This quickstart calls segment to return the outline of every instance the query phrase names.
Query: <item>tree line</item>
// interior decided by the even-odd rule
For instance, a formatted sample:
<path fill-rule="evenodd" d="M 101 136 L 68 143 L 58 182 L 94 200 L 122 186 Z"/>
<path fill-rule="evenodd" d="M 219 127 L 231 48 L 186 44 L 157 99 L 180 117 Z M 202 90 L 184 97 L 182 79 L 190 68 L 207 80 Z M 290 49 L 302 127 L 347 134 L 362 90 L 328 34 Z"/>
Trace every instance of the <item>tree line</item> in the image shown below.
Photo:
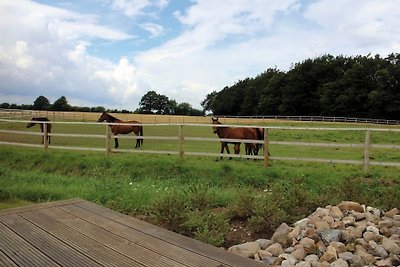
<path fill-rule="evenodd" d="M 125 109 L 120 110 L 114 109 L 106 109 L 104 106 L 88 107 L 71 106 L 65 96 L 62 96 L 51 104 L 48 98 L 42 95 L 36 98 L 33 104 L 23 104 L 21 105 L 5 103 L 0 103 L 0 108 L 7 109 L 43 110 L 56 111 L 69 111 L 92 112 L 104 112 L 104 111 L 116 113 L 131 113 L 154 114 L 184 115 L 200 116 L 204 115 L 204 111 L 193 108 L 190 104 L 185 102 L 179 103 L 172 99 L 170 99 L 165 95 L 159 94 L 154 91 L 148 91 L 141 99 L 139 103 L 139 108 L 133 112 Z"/>
<path fill-rule="evenodd" d="M 204 110 L 210 110 L 216 115 L 252 116 L 259 115 L 314 115 L 396 119 L 400 119 L 400 54 L 391 54 L 382 59 L 379 55 L 372 57 L 370 55 L 350 57 L 342 56 L 333 56 L 328 54 L 312 59 L 308 59 L 294 65 L 287 73 L 272 67 L 254 78 L 248 78 L 240 80 L 233 85 L 225 87 L 221 91 L 209 93 L 201 103 Z"/>
<path fill-rule="evenodd" d="M 63 95 L 51 104 L 48 98 L 41 96 L 37 97 L 33 104 L 24 104 L 20 105 L 7 103 L 1 103 L 0 108 L 7 109 L 15 109 L 34 110 L 38 110 L 61 111 L 71 111 L 92 112 L 102 112 L 107 110 L 101 106 L 93 107 L 89 107 L 71 106 L 68 102 L 67 98 Z M 125 111 L 126 113 L 130 111 Z M 120 111 L 124 112 L 124 110 Z"/>

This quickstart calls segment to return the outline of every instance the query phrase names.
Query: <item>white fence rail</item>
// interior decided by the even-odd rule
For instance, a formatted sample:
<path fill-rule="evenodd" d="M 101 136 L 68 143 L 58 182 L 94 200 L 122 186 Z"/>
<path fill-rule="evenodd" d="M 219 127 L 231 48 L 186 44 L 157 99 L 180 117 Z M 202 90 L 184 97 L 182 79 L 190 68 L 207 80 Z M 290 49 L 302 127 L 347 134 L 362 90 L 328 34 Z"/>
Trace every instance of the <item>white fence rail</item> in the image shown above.
<path fill-rule="evenodd" d="M 51 124 L 70 124 L 86 126 L 91 125 L 101 125 L 105 127 L 104 134 L 49 133 L 48 136 L 55 137 L 92 138 L 103 139 L 105 144 L 103 148 L 95 147 L 65 146 L 51 145 L 48 143 L 46 131 L 43 133 L 13 130 L 0 130 L 0 134 L 43 136 L 43 145 L 7 141 L 0 139 L 0 145 L 8 145 L 39 148 L 41 147 L 47 150 L 52 149 L 78 150 L 103 152 L 108 156 L 110 152 L 116 151 L 123 152 L 179 155 L 179 157 L 190 156 L 227 157 L 260 159 L 264 160 L 264 165 L 268 166 L 270 160 L 300 161 L 330 163 L 339 163 L 363 165 L 366 173 L 370 165 L 391 166 L 400 167 L 400 163 L 396 162 L 389 162 L 371 161 L 369 156 L 371 148 L 400 149 L 400 145 L 394 144 L 371 144 L 370 131 L 396 132 L 400 133 L 400 129 L 394 128 L 343 128 L 299 127 L 285 127 L 273 126 L 269 127 L 251 126 L 226 125 L 184 124 L 140 124 L 143 126 L 174 126 L 178 127 L 178 135 L 174 136 L 148 136 L 118 135 L 118 138 L 125 139 L 137 139 L 166 141 L 171 140 L 177 141 L 177 149 L 174 151 L 156 150 L 136 149 L 115 149 L 111 148 L 111 142 L 112 136 L 109 125 L 120 125 L 117 123 L 100 123 L 78 122 L 58 122 L 56 121 Z M 365 132 L 365 137 L 364 144 L 332 143 L 299 142 L 285 141 L 269 141 L 269 129 L 290 130 L 335 131 L 360 131 Z M 297 157 L 283 157 L 269 156 L 269 145 L 278 145 L 314 147 L 335 147 L 358 148 L 364 148 L 364 160 L 325 159 L 321 158 Z M 252 128 L 256 127 L 265 129 L 264 140 L 232 139 L 227 139 L 185 136 L 182 129 L 186 126 L 197 127 L 248 127 Z M 262 156 L 248 155 L 241 155 L 186 151 L 184 141 L 219 142 L 234 142 L 253 143 L 263 144 L 264 152 Z M 0 122 L 19 123 L 26 123 L 30 121 L 26 120 L 14 120 L 0 119 Z M 46 128 L 46 122 L 36 122 L 43 123 Z"/>

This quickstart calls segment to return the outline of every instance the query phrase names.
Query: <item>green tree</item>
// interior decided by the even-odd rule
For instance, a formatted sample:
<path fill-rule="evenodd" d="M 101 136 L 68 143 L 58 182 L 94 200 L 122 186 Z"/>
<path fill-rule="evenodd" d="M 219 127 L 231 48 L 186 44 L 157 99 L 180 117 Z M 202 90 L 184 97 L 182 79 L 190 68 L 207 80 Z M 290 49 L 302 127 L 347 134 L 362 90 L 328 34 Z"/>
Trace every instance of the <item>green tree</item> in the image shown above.
<path fill-rule="evenodd" d="M 201 106 L 202 106 L 204 111 L 213 111 L 214 113 L 214 102 L 217 95 L 217 92 L 215 91 L 210 92 L 212 93 L 207 94 L 206 98 L 201 102 Z"/>
<path fill-rule="evenodd" d="M 69 105 L 67 100 L 65 96 L 62 96 L 54 102 L 50 107 L 51 110 L 60 111 L 66 111 L 71 110 L 71 106 Z"/>
<path fill-rule="evenodd" d="M 41 95 L 34 101 L 33 108 L 37 110 L 45 110 L 49 109 L 50 105 L 50 104 L 49 100 L 45 97 Z"/>
<path fill-rule="evenodd" d="M 176 106 L 176 102 L 174 100 L 170 100 L 167 96 L 160 94 L 156 93 L 156 91 L 149 91 L 142 97 L 139 103 L 139 108 L 136 112 L 143 113 L 168 114 L 172 113 L 175 106 Z"/>

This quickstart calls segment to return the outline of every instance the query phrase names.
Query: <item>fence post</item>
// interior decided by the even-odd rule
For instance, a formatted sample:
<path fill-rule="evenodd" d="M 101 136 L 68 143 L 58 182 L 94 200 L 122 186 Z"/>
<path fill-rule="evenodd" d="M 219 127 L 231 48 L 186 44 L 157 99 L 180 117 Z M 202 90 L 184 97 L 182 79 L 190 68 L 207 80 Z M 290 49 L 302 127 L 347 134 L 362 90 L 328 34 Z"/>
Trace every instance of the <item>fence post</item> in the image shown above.
<path fill-rule="evenodd" d="M 368 129 L 367 128 L 365 137 L 364 154 L 364 173 L 366 173 L 368 172 L 369 164 L 369 153 L 371 138 L 370 129 Z"/>
<path fill-rule="evenodd" d="M 48 146 L 48 134 L 47 129 L 48 127 L 47 123 L 43 123 L 43 142 L 45 151 L 47 154 Z"/>
<path fill-rule="evenodd" d="M 108 157 L 111 150 L 110 144 L 111 134 L 111 130 L 108 124 L 104 125 L 106 126 L 106 141 L 105 139 L 106 147 L 106 156 Z"/>
<path fill-rule="evenodd" d="M 264 167 L 267 167 L 269 164 L 269 139 L 268 128 L 264 128 Z"/>
<path fill-rule="evenodd" d="M 179 128 L 179 155 L 180 159 L 182 159 L 184 154 L 184 148 L 183 150 L 184 140 L 183 129 L 183 125 L 180 125 Z"/>

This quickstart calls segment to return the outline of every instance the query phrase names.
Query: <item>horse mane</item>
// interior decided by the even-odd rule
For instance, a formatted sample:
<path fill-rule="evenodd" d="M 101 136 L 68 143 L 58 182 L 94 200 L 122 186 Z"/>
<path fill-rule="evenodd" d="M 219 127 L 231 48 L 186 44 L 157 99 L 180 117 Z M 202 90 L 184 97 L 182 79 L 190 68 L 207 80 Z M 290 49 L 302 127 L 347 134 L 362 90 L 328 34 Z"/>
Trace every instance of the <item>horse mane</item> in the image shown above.
<path fill-rule="evenodd" d="M 112 119 L 112 121 L 121 121 L 121 120 L 113 116 L 108 113 L 105 113 L 106 115 Z"/>

